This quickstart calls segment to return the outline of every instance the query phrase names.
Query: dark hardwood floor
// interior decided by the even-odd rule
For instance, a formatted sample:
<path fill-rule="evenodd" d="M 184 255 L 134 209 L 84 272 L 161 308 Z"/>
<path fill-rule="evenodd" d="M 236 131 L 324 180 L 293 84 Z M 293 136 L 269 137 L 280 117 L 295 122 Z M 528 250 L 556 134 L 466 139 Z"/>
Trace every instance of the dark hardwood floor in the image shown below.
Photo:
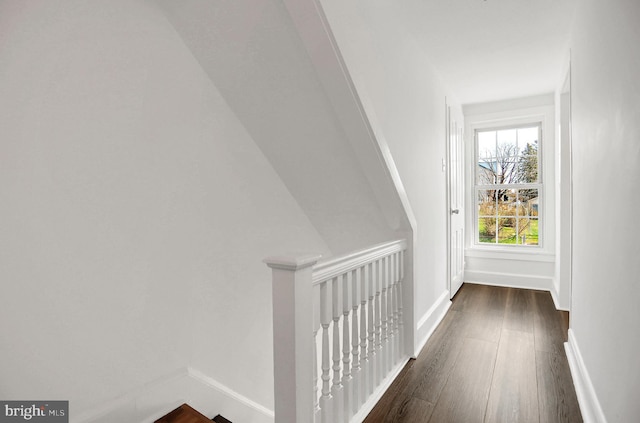
<path fill-rule="evenodd" d="M 581 416 L 563 344 L 566 340 L 568 325 L 568 313 L 557 311 L 548 292 L 464 284 L 453 300 L 452 306 L 416 360 L 411 360 L 366 419 L 365 423 L 390 422 L 459 423 L 530 422 L 543 423 L 582 422 Z"/>

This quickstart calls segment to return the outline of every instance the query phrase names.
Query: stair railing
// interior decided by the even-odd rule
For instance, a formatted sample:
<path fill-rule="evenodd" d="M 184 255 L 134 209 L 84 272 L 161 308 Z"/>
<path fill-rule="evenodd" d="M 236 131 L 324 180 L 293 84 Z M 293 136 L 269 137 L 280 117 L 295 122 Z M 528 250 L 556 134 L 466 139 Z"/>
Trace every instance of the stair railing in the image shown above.
<path fill-rule="evenodd" d="M 324 262 L 318 262 L 320 256 L 272 257 L 264 260 L 273 272 L 273 303 L 275 423 L 345 423 L 361 421 L 371 409 L 409 358 L 405 346 L 405 328 L 403 310 L 403 285 L 407 244 L 404 239 L 378 245 Z"/>

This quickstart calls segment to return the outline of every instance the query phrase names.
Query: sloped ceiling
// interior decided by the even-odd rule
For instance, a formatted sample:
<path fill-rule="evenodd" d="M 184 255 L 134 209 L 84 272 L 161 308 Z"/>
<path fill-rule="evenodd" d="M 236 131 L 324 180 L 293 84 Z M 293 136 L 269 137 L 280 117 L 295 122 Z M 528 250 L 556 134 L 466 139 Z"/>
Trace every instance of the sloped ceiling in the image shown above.
<path fill-rule="evenodd" d="M 402 2 L 394 2 L 387 7 L 402 8 L 401 24 L 413 34 L 418 44 L 422 46 L 446 85 L 453 91 L 462 104 L 479 103 L 549 93 L 555 89 L 568 54 L 570 30 L 577 0 L 407 0 Z"/>
<path fill-rule="evenodd" d="M 391 239 L 404 224 L 399 199 L 386 197 L 386 202 L 380 199 L 358 160 L 360 152 L 355 151 L 326 95 L 305 47 L 282 1 L 276 0 L 241 0 L 227 1 L 193 0 L 184 1 L 156 0 L 172 25 L 278 174 L 335 255 Z M 394 193 L 391 180 L 386 178 L 387 192 Z M 395 203 L 392 214 L 385 212 L 387 203 Z M 377 172 L 386 172 L 382 162 L 377 162 Z M 317 42 L 329 43 L 327 36 Z"/>

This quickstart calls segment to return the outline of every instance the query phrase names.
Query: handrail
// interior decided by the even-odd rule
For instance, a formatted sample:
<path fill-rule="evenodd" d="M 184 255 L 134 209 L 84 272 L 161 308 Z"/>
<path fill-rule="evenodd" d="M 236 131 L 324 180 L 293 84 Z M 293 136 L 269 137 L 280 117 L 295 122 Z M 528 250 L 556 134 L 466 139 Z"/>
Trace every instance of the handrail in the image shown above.
<path fill-rule="evenodd" d="M 368 248 L 333 258 L 326 261 L 320 261 L 313 266 L 312 284 L 316 285 L 331 278 L 356 269 L 368 263 L 391 254 L 407 249 L 407 241 L 402 239 L 378 244 Z"/>

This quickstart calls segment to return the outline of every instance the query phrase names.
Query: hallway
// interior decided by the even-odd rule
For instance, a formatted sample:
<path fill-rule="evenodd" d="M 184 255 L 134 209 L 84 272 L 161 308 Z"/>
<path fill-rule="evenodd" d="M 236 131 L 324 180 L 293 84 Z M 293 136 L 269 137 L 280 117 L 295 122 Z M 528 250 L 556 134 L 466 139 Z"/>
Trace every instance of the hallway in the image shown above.
<path fill-rule="evenodd" d="M 543 423 L 578 422 L 582 420 L 563 344 L 566 340 L 568 325 L 568 313 L 556 311 L 549 292 L 464 284 L 453 300 L 452 306 L 416 360 L 411 360 L 367 418 L 366 423 L 386 422 L 465 422 L 538 422 Z"/>

